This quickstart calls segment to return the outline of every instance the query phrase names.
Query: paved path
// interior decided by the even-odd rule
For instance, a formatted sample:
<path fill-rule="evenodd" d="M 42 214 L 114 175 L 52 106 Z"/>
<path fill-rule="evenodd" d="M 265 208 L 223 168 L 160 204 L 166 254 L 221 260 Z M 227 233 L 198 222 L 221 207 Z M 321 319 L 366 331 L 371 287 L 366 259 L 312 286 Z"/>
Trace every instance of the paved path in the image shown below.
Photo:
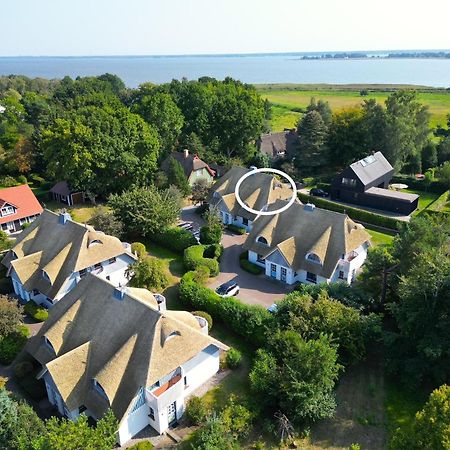
<path fill-rule="evenodd" d="M 214 289 L 223 283 L 232 279 L 236 279 L 240 287 L 240 294 L 236 297 L 248 304 L 258 304 L 267 308 L 277 301 L 284 297 L 285 294 L 293 290 L 293 287 L 277 281 L 272 280 L 263 275 L 254 275 L 242 270 L 239 264 L 239 255 L 243 252 L 242 245 L 247 237 L 247 235 L 239 236 L 225 232 L 222 241 L 224 248 L 224 253 L 222 256 L 220 265 L 221 271 L 219 275 L 210 281 L 209 287 Z"/>

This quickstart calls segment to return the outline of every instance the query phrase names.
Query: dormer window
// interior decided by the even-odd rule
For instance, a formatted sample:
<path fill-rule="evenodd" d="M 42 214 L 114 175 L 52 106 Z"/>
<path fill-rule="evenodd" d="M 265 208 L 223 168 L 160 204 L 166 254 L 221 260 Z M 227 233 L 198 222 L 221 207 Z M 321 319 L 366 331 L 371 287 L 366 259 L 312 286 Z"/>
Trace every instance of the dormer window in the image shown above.
<path fill-rule="evenodd" d="M 98 239 L 95 239 L 91 241 L 90 242 L 88 247 L 95 246 L 93 245 L 103 244 L 103 242 L 102 241 Z"/>
<path fill-rule="evenodd" d="M 164 340 L 164 344 L 171 339 L 172 339 L 178 336 L 181 336 L 181 333 L 178 331 L 174 331 L 170 333 Z"/>
<path fill-rule="evenodd" d="M 356 179 L 350 178 L 348 178 L 344 177 L 343 179 L 342 177 L 342 185 L 346 186 L 355 187 L 356 185 Z"/>
<path fill-rule="evenodd" d="M 94 387 L 97 391 L 99 393 L 106 399 L 109 401 L 108 397 L 105 390 L 104 389 L 99 382 L 95 379 L 93 379 L 93 383 Z"/>
<path fill-rule="evenodd" d="M 42 270 L 42 277 L 51 284 L 51 280 L 48 274 L 45 270 Z"/>
<path fill-rule="evenodd" d="M 13 207 L 8 205 L 1 208 L 1 216 L 5 217 L 6 216 L 14 214 L 14 209 Z"/>
<path fill-rule="evenodd" d="M 318 255 L 317 255 L 314 253 L 309 253 L 306 255 L 306 259 L 310 262 L 317 264 L 322 264 L 322 262 Z"/>
<path fill-rule="evenodd" d="M 50 340 L 49 340 L 47 336 L 44 336 L 44 341 L 47 347 L 49 348 L 56 354 L 55 350 Z"/>
<path fill-rule="evenodd" d="M 268 242 L 266 238 L 262 236 L 260 236 L 257 238 L 257 242 L 260 243 L 265 244 L 263 245 L 268 245 Z"/>

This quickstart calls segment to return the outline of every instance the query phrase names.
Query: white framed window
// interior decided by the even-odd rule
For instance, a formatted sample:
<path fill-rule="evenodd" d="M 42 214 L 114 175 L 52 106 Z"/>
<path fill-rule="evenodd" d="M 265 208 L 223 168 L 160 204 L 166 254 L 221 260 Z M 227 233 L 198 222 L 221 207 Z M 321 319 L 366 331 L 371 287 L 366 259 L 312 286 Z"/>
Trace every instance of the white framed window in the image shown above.
<path fill-rule="evenodd" d="M 11 206 L 5 206 L 1 208 L 1 214 L 2 216 L 6 216 L 14 214 L 14 208 Z"/>
<path fill-rule="evenodd" d="M 351 178 L 347 178 L 345 177 L 343 178 L 342 179 L 342 185 L 353 187 L 357 186 L 356 185 L 356 179 Z"/>

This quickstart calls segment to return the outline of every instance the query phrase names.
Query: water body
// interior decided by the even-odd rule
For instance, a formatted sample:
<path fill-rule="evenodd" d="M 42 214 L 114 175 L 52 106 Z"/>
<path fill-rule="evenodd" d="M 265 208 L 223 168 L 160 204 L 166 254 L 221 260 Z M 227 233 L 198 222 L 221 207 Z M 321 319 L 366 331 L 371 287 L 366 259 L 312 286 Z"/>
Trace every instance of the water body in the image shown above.
<path fill-rule="evenodd" d="M 127 57 L 0 57 L 0 75 L 19 74 L 31 77 L 60 78 L 66 75 L 73 77 L 99 75 L 107 72 L 116 74 L 123 79 L 127 86 L 134 87 L 145 81 L 161 83 L 180 78 L 196 79 L 202 76 L 209 76 L 221 79 L 228 76 L 250 83 L 307 83 L 354 84 L 358 83 L 397 84 L 412 84 L 439 87 L 450 87 L 450 59 L 385 59 L 381 58 L 304 60 L 300 59 L 301 54 L 269 54 L 265 55 L 169 56 Z"/>

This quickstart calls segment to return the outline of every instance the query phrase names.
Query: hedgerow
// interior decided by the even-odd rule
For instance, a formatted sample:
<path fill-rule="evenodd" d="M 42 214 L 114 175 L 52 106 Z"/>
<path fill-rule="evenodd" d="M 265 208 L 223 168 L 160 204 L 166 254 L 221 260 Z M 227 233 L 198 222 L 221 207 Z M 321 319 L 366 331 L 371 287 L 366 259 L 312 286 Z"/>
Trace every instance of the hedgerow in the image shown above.
<path fill-rule="evenodd" d="M 192 233 L 179 227 L 173 227 L 167 229 L 163 232 L 151 235 L 150 239 L 154 242 L 177 253 L 183 253 L 185 249 L 198 243 Z"/>
<path fill-rule="evenodd" d="M 210 276 L 217 276 L 219 273 L 219 264 L 215 256 L 213 258 L 209 257 L 205 257 L 205 252 L 206 254 L 210 246 L 200 245 L 195 245 L 185 249 L 184 253 L 183 260 L 186 270 L 191 271 L 203 266 L 207 267 L 210 271 Z M 216 251 L 214 246 L 214 256 Z"/>

